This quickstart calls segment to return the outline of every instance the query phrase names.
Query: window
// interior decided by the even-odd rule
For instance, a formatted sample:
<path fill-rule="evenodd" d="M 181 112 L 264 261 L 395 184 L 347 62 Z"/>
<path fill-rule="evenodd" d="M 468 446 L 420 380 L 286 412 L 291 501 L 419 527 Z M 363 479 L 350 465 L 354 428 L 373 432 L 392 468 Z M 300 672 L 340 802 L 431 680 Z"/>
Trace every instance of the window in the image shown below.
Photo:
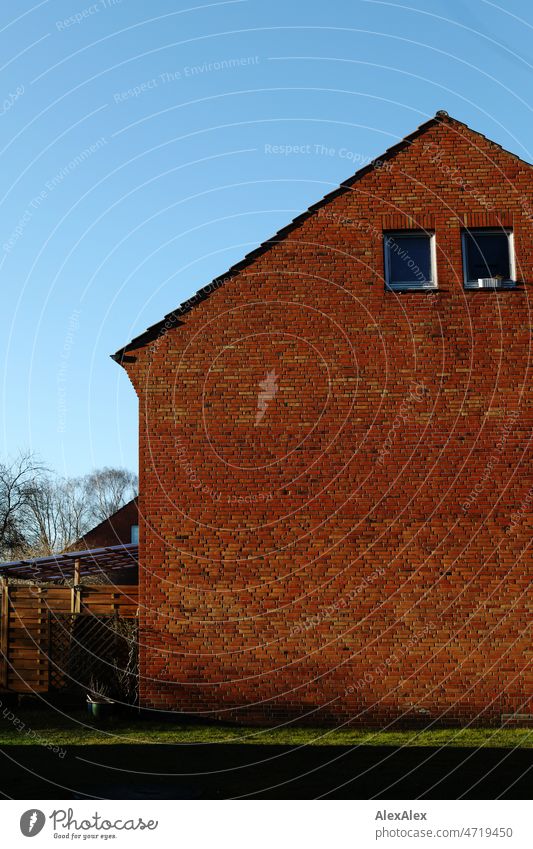
<path fill-rule="evenodd" d="M 513 285 L 515 276 L 514 263 L 513 235 L 511 230 L 497 229 L 478 229 L 476 230 L 465 230 L 462 235 L 463 247 L 463 258 L 464 284 L 466 288 L 496 288 L 503 286 Z"/>
<path fill-rule="evenodd" d="M 420 231 L 399 231 L 384 234 L 384 250 L 386 287 L 395 290 L 415 290 L 435 288 L 437 284 L 435 254 L 435 235 Z"/>
<path fill-rule="evenodd" d="M 136 524 L 131 526 L 131 543 L 134 544 L 138 544 L 139 542 L 139 526 Z"/>

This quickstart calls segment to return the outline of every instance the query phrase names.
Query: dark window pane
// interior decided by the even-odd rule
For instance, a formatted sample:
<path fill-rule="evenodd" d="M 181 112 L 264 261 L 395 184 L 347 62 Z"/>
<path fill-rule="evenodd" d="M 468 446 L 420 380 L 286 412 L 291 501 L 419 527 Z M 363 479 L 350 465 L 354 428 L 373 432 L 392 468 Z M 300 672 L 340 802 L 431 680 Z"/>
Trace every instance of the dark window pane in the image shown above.
<path fill-rule="evenodd" d="M 392 235 L 387 237 L 387 246 L 389 261 L 389 284 L 402 283 L 422 284 L 431 282 L 430 240 L 428 236 L 422 235 L 410 236 Z"/>
<path fill-rule="evenodd" d="M 509 239 L 506 233 L 494 234 L 475 232 L 473 233 L 465 233 L 467 274 L 467 281 L 473 281 L 483 278 L 500 277 L 506 280 L 510 279 Z"/>

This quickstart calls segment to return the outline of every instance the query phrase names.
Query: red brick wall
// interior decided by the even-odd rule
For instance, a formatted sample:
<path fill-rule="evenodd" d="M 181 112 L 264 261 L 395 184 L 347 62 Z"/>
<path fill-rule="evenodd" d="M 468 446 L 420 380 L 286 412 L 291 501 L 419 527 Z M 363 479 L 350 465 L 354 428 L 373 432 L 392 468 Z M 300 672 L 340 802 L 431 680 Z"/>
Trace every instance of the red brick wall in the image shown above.
<path fill-rule="evenodd" d="M 223 720 L 387 723 L 394 720 L 497 721 L 502 713 L 528 710 L 530 645 L 527 590 L 530 583 L 533 468 L 530 445 L 532 421 L 530 291 L 533 269 L 531 168 L 455 121 L 433 124 L 381 168 L 375 169 L 305 220 L 182 318 L 182 325 L 129 354 L 136 360 L 125 364 L 140 399 L 141 629 L 141 704 L 195 713 Z M 514 226 L 518 278 L 525 284 L 514 291 L 463 291 L 460 227 L 499 223 Z M 412 226 L 435 229 L 438 255 L 439 292 L 395 294 L 384 289 L 382 229 Z M 273 369 L 277 387 L 262 419 L 257 422 L 259 385 Z"/>

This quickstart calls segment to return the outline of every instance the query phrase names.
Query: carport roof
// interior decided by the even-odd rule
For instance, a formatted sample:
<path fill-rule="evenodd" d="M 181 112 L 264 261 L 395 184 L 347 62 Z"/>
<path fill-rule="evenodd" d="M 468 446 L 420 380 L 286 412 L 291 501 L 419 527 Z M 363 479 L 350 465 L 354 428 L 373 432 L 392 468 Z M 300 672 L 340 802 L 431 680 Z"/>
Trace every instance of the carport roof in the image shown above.
<path fill-rule="evenodd" d="M 138 544 L 122 544 L 116 546 L 112 546 L 81 551 L 64 552 L 44 557 L 0 563 L 0 577 L 30 580 L 64 580 L 73 581 L 75 561 L 79 561 L 79 570 L 80 578 L 93 577 L 104 574 L 112 577 L 113 572 L 127 568 L 138 567 Z"/>

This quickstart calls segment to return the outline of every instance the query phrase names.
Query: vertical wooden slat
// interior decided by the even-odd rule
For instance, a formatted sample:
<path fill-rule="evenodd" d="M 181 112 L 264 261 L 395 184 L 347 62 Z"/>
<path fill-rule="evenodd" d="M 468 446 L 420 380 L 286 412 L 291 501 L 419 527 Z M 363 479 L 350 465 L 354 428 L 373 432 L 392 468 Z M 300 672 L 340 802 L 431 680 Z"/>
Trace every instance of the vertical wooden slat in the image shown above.
<path fill-rule="evenodd" d="M 52 611 L 49 609 L 47 612 L 47 669 L 48 686 L 49 688 L 52 681 L 52 669 L 51 648 L 52 640 L 51 642 L 52 634 Z"/>
<path fill-rule="evenodd" d="M 38 645 L 39 646 L 38 657 L 39 681 L 39 686 L 48 690 L 49 683 L 48 664 L 48 652 L 47 609 L 46 602 L 43 607 L 43 596 L 46 596 L 46 588 L 39 586 L 38 590 L 39 608 Z"/>
<path fill-rule="evenodd" d="M 71 593 L 71 613 L 80 613 L 81 609 L 80 564 L 80 560 L 76 559 L 74 563 L 74 570 L 73 585 Z"/>
<path fill-rule="evenodd" d="M 1 593 L 0 648 L 1 655 L 0 660 L 1 665 L 0 670 L 0 684 L 7 688 L 8 680 L 9 629 L 9 587 L 8 578 L 2 576 L 1 581 Z"/>

